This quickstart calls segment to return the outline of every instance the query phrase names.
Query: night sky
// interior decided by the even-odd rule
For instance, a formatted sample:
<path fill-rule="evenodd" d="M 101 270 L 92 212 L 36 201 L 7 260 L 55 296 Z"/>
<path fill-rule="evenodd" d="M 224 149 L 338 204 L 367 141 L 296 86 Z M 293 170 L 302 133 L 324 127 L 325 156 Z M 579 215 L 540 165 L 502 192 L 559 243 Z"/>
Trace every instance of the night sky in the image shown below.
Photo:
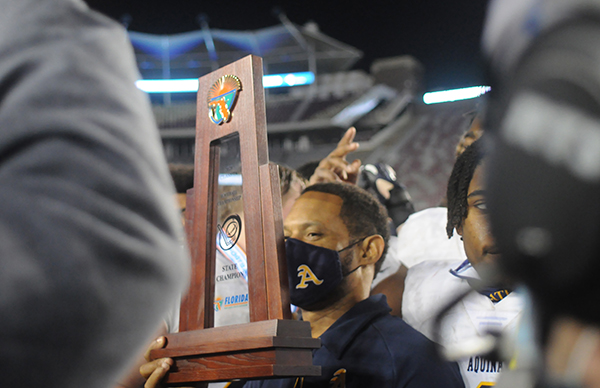
<path fill-rule="evenodd" d="M 425 83 L 429 90 L 479 85 L 484 82 L 482 61 L 480 57 L 480 40 L 487 0 L 429 0 L 395 1 L 387 0 L 343 1 L 331 0 L 309 1 L 256 1 L 250 0 L 242 1 L 144 0 L 87 0 L 92 7 L 116 19 L 120 19 L 126 14 L 130 16 L 129 30 L 157 34 L 173 34 L 200 29 L 197 19 L 199 14 L 207 15 L 211 29 L 252 30 L 280 24 L 272 11 L 275 6 L 281 8 L 290 20 L 299 25 L 312 21 L 316 22 L 323 33 L 363 51 L 364 56 L 353 68 L 368 70 L 373 59 L 410 54 L 420 60 L 425 66 Z"/>

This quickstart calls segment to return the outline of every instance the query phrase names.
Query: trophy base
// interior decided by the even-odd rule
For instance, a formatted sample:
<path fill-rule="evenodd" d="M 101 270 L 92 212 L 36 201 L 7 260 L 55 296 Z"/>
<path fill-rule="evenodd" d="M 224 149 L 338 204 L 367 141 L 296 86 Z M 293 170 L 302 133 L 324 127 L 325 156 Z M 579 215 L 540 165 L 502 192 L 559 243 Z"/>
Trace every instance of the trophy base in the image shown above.
<path fill-rule="evenodd" d="M 178 386 L 198 382 L 207 382 L 226 381 L 238 379 L 253 379 L 300 376 L 320 376 L 321 368 L 312 364 L 312 350 L 321 347 L 320 339 L 312 339 L 310 326 L 308 322 L 288 320 L 269 320 L 229 326 L 189 331 L 167 335 L 167 344 L 165 348 L 152 350 L 150 355 L 152 359 L 171 357 L 175 363 L 163 381 L 167 386 Z"/>

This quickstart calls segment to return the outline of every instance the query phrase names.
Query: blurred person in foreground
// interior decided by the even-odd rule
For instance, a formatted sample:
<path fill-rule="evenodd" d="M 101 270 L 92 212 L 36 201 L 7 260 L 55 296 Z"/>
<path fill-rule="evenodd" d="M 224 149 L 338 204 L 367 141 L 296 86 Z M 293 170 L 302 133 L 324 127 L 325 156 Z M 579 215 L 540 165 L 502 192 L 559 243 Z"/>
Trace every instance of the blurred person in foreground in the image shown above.
<path fill-rule="evenodd" d="M 388 236 L 387 214 L 380 203 L 367 192 L 353 185 L 341 183 L 324 183 L 309 186 L 295 202 L 284 222 L 291 302 L 303 309 L 303 320 L 310 322 L 313 336 L 321 338 L 322 347 L 313 353 L 313 363 L 322 367 L 322 376 L 249 381 L 245 387 L 328 387 L 332 385 L 340 387 L 463 387 L 456 364 L 442 361 L 435 353 L 432 343 L 397 317 L 391 317 L 384 295 L 369 296 L 371 282 L 385 255 Z M 149 377 L 146 387 L 155 387 L 174 362 L 170 359 L 157 359 L 142 367 L 142 373 Z M 151 346 L 162 347 L 165 340 L 156 342 Z"/>
<path fill-rule="evenodd" d="M 529 329 L 534 328 L 534 336 L 525 327 L 517 341 L 512 373 L 505 374 L 498 384 L 507 387 L 600 387 L 600 249 L 600 79 L 600 2 L 589 0 L 558 0 L 536 1 L 491 1 L 484 32 L 483 47 L 487 58 L 491 89 L 485 127 L 493 137 L 489 168 L 489 203 L 491 224 L 503 257 L 499 262 L 500 268 L 526 288 L 531 296 L 534 312 Z M 542 357 L 523 357 L 533 340 Z"/>
<path fill-rule="evenodd" d="M 3 387 L 106 387 L 114 384 L 158 327 L 168 305 L 186 285 L 187 255 L 178 242 L 182 232 L 172 197 L 173 191 L 157 128 L 152 116 L 148 98 L 133 85 L 138 76 L 133 55 L 126 33 L 120 25 L 90 10 L 81 0 L 0 0 L 0 196 L 1 262 L 0 279 L 0 371 Z"/>

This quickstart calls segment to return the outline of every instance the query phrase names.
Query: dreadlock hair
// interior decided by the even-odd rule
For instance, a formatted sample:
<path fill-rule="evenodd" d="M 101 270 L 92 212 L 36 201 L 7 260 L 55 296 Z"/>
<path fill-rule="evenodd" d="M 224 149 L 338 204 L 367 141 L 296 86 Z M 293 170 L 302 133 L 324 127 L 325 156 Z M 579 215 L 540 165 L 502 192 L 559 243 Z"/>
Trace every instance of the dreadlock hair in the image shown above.
<path fill-rule="evenodd" d="M 476 169 L 482 162 L 485 155 L 482 142 L 481 140 L 477 140 L 470 145 L 465 150 L 457 159 L 455 163 L 448 182 L 447 191 L 447 221 L 446 230 L 448 238 L 452 237 L 454 229 L 461 226 L 468 213 L 468 204 L 467 199 L 469 186 Z"/>
<path fill-rule="evenodd" d="M 346 183 L 328 182 L 330 183 L 320 183 L 309 186 L 302 193 L 312 191 L 332 194 L 341 198 L 343 202 L 340 212 L 340 216 L 349 233 L 351 238 L 358 239 L 373 235 L 381 235 L 386 243 L 382 255 L 375 265 L 375 275 L 378 273 L 387 253 L 389 237 L 388 216 L 386 210 L 375 197 L 365 190 L 358 187 L 358 186 Z"/>

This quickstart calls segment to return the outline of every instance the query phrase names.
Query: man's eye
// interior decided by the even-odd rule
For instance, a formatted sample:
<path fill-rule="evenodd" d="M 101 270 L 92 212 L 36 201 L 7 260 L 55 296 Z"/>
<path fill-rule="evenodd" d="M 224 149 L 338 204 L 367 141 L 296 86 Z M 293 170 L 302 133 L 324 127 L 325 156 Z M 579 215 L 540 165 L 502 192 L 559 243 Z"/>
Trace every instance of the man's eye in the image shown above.
<path fill-rule="evenodd" d="M 315 232 L 311 232 L 306 234 L 310 237 L 318 237 L 323 235 L 320 233 Z"/>
<path fill-rule="evenodd" d="M 487 211 L 487 204 L 484 202 L 479 202 L 474 204 L 474 206 L 478 209 L 482 211 Z"/>
<path fill-rule="evenodd" d="M 286 240 L 291 237 L 287 236 L 284 235 L 284 240 Z"/>

